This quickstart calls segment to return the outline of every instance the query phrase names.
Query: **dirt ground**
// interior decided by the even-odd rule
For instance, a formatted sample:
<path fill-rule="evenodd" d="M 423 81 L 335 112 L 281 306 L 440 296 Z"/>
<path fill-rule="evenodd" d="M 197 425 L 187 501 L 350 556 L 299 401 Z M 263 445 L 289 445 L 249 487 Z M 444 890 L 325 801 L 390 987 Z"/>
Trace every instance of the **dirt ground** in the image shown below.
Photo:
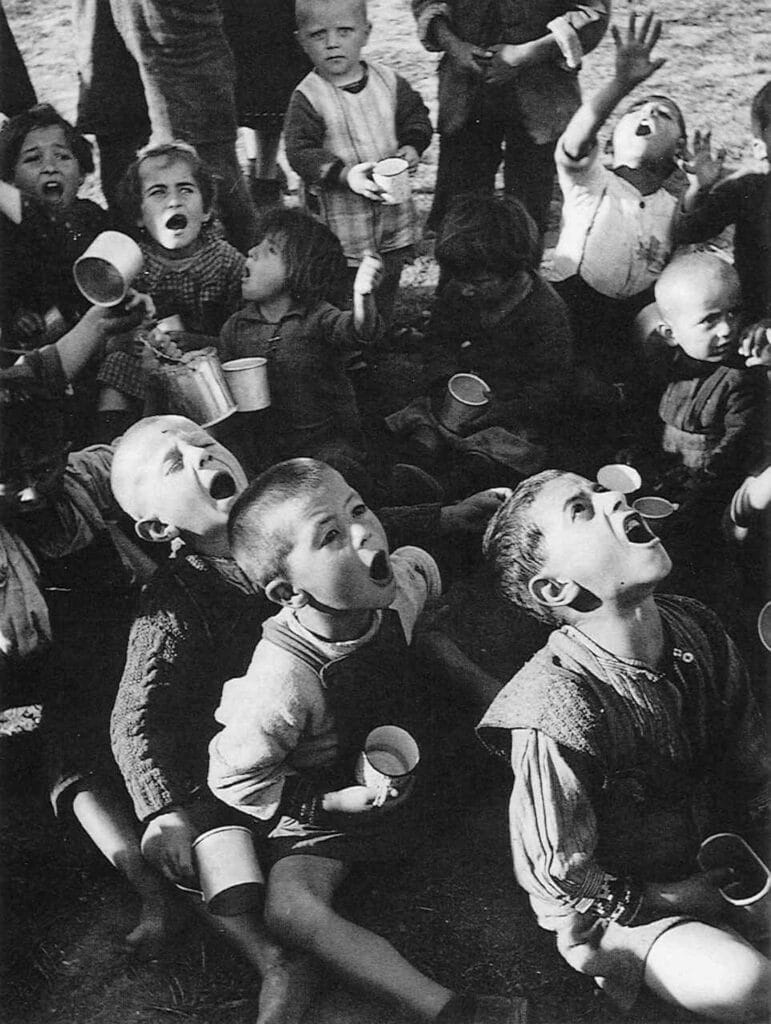
<path fill-rule="evenodd" d="M 2 901 L 0 1018 L 10 1024 L 170 1024 L 175 1021 L 243 1024 L 254 1019 L 259 981 L 218 944 L 206 939 L 192 922 L 184 927 L 178 944 L 157 959 L 145 962 L 128 959 L 119 942 L 132 925 L 137 906 L 130 891 L 74 831 L 55 822 L 47 805 L 34 710 L 6 717 L 0 727 L 0 891 Z M 611 1024 L 618 1019 L 590 982 L 562 965 L 549 934 L 539 930 L 512 878 L 506 837 L 507 767 L 492 760 L 472 736 L 476 710 L 455 699 L 440 709 L 443 753 L 426 769 L 433 809 L 413 860 L 379 875 L 354 878 L 343 907 L 361 923 L 383 933 L 419 967 L 453 989 L 530 996 L 541 1024 Z M 710 127 L 733 165 L 749 155 L 749 99 L 771 73 L 771 4 L 749 0 L 672 0 L 660 10 L 667 27 L 659 48 L 668 61 L 652 83 L 681 102 L 690 129 Z M 4 6 L 40 98 L 54 102 L 67 117 L 75 114 L 76 86 L 70 0 L 5 0 Z M 490 598 L 472 571 L 462 571 L 455 585 L 452 615 L 464 647 L 503 682 L 542 640 L 540 631 Z M 435 56 L 425 53 L 417 39 L 407 0 L 369 0 L 374 28 L 369 53 L 394 67 L 420 89 L 435 115 Z M 372 412 L 387 413 L 412 397 L 421 362 L 420 349 L 378 356 L 368 392 Z M 399 1017 L 328 982 L 307 1020 L 313 1024 L 400 1024 Z M 404 277 L 398 318 L 419 327 L 437 276 L 428 244 Z M 581 84 L 590 91 L 611 66 L 612 48 L 609 36 L 585 62 Z M 632 1013 L 633 1024 L 671 1024 L 687 1018 L 645 999 Z M 419 207 L 424 215 L 430 202 L 437 142 L 433 142 L 415 182 Z M 617 0 L 615 18 L 624 19 L 629 5 Z"/>

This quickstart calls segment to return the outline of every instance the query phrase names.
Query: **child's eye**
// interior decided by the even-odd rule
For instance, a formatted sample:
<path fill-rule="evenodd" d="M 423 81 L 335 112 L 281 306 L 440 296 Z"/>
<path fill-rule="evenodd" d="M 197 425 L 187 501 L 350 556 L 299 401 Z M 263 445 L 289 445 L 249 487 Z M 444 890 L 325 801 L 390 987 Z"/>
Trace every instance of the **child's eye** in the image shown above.
<path fill-rule="evenodd" d="M 171 473 L 178 472 L 183 467 L 183 461 L 181 452 L 177 451 L 170 454 L 170 455 L 165 461 L 164 467 L 165 475 L 170 475 Z"/>
<path fill-rule="evenodd" d="M 333 542 L 337 539 L 341 532 L 336 528 L 332 528 L 325 533 L 322 538 L 321 543 L 321 547 L 326 546 Z"/>
<path fill-rule="evenodd" d="M 352 509 L 352 516 L 356 518 L 360 517 L 366 514 L 369 508 L 363 503 L 355 505 Z"/>
<path fill-rule="evenodd" d="M 590 512 L 590 506 L 588 502 L 584 500 L 573 501 L 570 508 L 571 516 L 571 520 L 577 519 Z"/>

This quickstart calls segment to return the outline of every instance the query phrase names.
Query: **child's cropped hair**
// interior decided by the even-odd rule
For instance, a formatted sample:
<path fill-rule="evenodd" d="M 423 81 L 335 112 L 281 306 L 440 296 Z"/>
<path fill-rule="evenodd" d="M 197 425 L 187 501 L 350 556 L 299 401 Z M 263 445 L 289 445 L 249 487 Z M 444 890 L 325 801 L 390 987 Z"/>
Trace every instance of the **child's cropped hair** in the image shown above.
<path fill-rule="evenodd" d="M 295 7 L 295 22 L 298 28 L 302 28 L 305 23 L 311 18 L 317 8 L 322 7 L 330 2 L 330 0 L 296 0 Z M 367 0 L 356 0 L 357 13 L 366 21 L 367 17 Z"/>
<path fill-rule="evenodd" d="M 231 554 L 254 586 L 263 588 L 272 580 L 286 575 L 286 558 L 294 546 L 294 538 L 276 526 L 265 527 L 271 512 L 285 503 L 310 495 L 318 488 L 329 468 L 324 462 L 308 458 L 296 458 L 276 464 L 258 476 L 238 497 L 230 512 L 228 524 L 228 535 Z"/>
<path fill-rule="evenodd" d="M 93 173 L 94 165 L 91 145 L 50 103 L 40 103 L 9 119 L 0 131 L 0 177 L 5 181 L 12 181 L 23 144 L 28 134 L 35 129 L 55 126 L 62 128 L 65 138 L 77 161 L 82 175 Z"/>
<path fill-rule="evenodd" d="M 267 238 L 279 249 L 287 271 L 287 288 L 295 301 L 310 307 L 324 299 L 337 306 L 342 302 L 347 279 L 347 264 L 340 241 L 327 226 L 301 210 L 276 207 L 266 212 L 258 224 L 255 245 Z"/>
<path fill-rule="evenodd" d="M 441 227 L 435 250 L 436 259 L 450 276 L 462 279 L 468 275 L 484 270 L 509 278 L 523 270 L 534 272 L 538 270 L 542 254 L 542 241 L 536 224 L 521 202 L 512 196 L 495 197 L 476 194 L 460 195 L 452 204 Z"/>
<path fill-rule="evenodd" d="M 130 223 L 135 224 L 141 219 L 142 189 L 140 170 L 143 162 L 149 158 L 164 159 L 167 164 L 180 161 L 188 165 L 193 179 L 200 189 L 204 211 L 209 212 L 213 207 L 216 196 L 216 184 L 214 176 L 208 165 L 202 160 L 193 146 L 180 140 L 174 140 L 169 142 L 148 147 L 141 151 L 128 168 L 121 183 L 119 194 L 119 205 L 124 216 Z"/>
<path fill-rule="evenodd" d="M 766 131 L 771 123 L 771 79 L 754 95 L 751 106 L 751 122 L 762 134 Z"/>
<path fill-rule="evenodd" d="M 504 598 L 543 621 L 553 625 L 559 623 L 559 618 L 547 607 L 536 601 L 529 588 L 529 582 L 541 572 L 544 560 L 542 549 L 543 534 L 528 513 L 545 485 L 564 474 L 559 470 L 546 470 L 524 480 L 495 514 L 488 525 L 483 540 L 483 553 L 491 584 Z"/>

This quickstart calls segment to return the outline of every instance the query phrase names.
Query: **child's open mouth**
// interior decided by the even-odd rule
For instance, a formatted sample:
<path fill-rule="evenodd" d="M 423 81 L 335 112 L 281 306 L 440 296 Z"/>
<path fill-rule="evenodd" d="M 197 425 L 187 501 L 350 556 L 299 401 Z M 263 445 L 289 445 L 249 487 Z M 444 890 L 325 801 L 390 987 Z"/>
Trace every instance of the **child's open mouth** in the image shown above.
<path fill-rule="evenodd" d="M 50 181 L 43 184 L 42 189 L 43 198 L 48 200 L 57 201 L 61 199 L 64 191 L 63 186 L 60 182 Z"/>
<path fill-rule="evenodd" d="M 623 527 L 626 538 L 631 544 L 645 544 L 653 540 L 657 539 L 643 519 L 637 512 L 631 512 L 624 520 Z"/>
<path fill-rule="evenodd" d="M 174 214 L 166 221 L 165 225 L 166 229 L 173 231 L 180 231 L 185 229 L 188 222 L 186 217 L 181 214 Z"/>
<path fill-rule="evenodd" d="M 236 490 L 236 484 L 234 478 L 228 473 L 223 471 L 216 474 L 211 482 L 209 491 L 212 498 L 216 501 L 224 500 L 234 495 Z"/>
<path fill-rule="evenodd" d="M 370 565 L 370 576 L 373 581 L 380 585 L 385 585 L 391 582 L 392 576 L 392 571 L 388 556 L 384 550 L 380 550 L 376 552 Z"/>
<path fill-rule="evenodd" d="M 638 126 L 635 133 L 638 136 L 647 136 L 651 134 L 652 130 L 650 124 L 646 122 L 641 122 Z"/>

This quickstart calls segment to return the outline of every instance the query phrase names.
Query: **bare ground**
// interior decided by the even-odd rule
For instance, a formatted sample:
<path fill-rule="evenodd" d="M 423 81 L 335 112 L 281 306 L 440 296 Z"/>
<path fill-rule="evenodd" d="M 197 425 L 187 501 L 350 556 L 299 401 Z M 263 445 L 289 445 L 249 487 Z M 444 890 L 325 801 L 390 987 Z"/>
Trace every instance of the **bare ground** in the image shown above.
<path fill-rule="evenodd" d="M 176 1021 L 241 1024 L 254 1019 L 259 982 L 218 944 L 209 942 L 191 922 L 163 957 L 147 962 L 129 960 L 119 942 L 132 925 L 137 906 L 131 892 L 74 831 L 54 822 L 47 804 L 34 711 L 6 717 L 0 732 L 0 854 L 2 1019 L 10 1024 L 159 1024 Z M 554 950 L 552 937 L 538 929 L 512 879 L 506 839 L 507 769 L 486 756 L 471 735 L 474 711 L 460 706 L 443 718 L 443 756 L 428 772 L 435 810 L 413 861 L 378 876 L 355 878 L 343 906 L 355 919 L 389 937 L 417 966 L 456 989 L 529 995 L 541 1024 L 612 1024 L 618 1019 L 589 982 L 564 966 Z M 712 127 L 714 140 L 728 149 L 729 161 L 737 164 L 749 151 L 749 99 L 771 73 L 771 4 L 749 0 L 673 0 L 663 9 L 667 29 L 659 51 L 669 59 L 652 84 L 680 101 L 691 129 Z M 67 117 L 75 112 L 76 86 L 69 0 L 5 0 L 4 6 L 40 97 L 55 102 Z M 488 670 L 504 681 L 540 640 L 532 626 L 491 599 L 472 572 L 456 585 L 451 609 L 461 642 Z M 369 0 L 374 27 L 370 54 L 386 61 L 419 88 L 435 113 L 435 58 L 420 47 L 406 0 Z M 307 1019 L 314 1024 L 400 1024 L 400 1017 L 328 983 Z M 382 388 L 372 404 L 384 413 L 411 397 L 420 367 L 420 351 L 382 355 L 374 369 Z M 404 278 L 400 312 L 403 322 L 419 324 L 437 276 L 428 246 Z M 583 87 L 591 90 L 610 67 L 612 52 L 609 38 L 584 62 Z M 632 1014 L 634 1024 L 671 1024 L 686 1019 L 647 999 Z M 428 152 L 417 181 L 418 203 L 424 213 L 430 202 L 437 143 Z M 618 0 L 615 17 L 624 19 L 629 6 Z"/>

